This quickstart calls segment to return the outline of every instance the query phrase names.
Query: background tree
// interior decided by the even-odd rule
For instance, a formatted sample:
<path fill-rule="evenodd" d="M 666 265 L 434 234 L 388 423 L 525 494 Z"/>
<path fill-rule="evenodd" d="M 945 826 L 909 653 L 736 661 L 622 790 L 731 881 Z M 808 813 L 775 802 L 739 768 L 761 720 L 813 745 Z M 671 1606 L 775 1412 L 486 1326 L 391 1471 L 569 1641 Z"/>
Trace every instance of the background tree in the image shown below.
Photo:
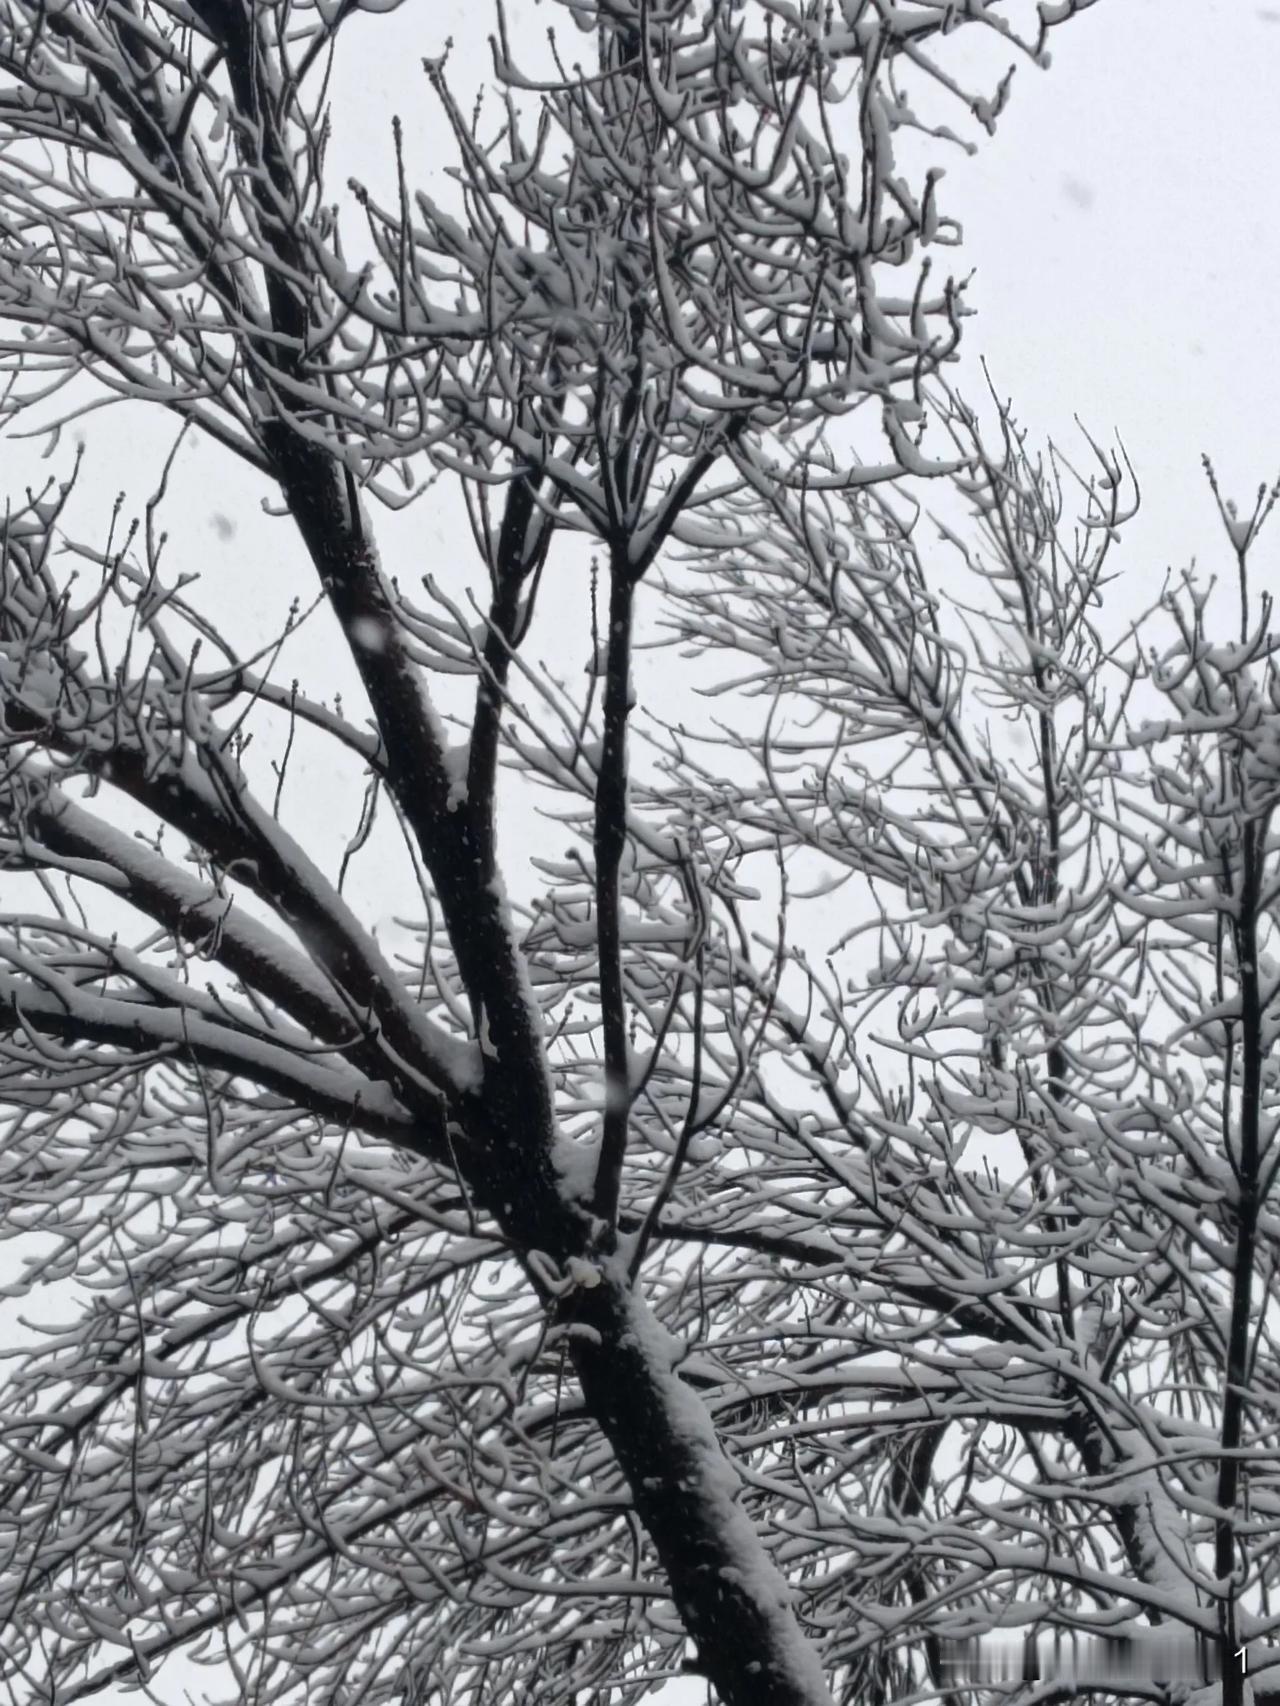
<path fill-rule="evenodd" d="M 794 897 L 771 937 L 740 944 L 741 972 L 766 949 L 773 1048 L 763 1051 L 733 1136 L 759 1153 L 733 1185 L 786 1238 L 792 1262 L 755 1276 L 750 1313 L 777 1350 L 778 1415 L 742 1428 L 780 1482 L 813 1513 L 793 1518 L 813 1547 L 860 1698 L 905 1698 L 929 1673 L 936 1688 L 983 1675 L 966 1637 L 999 1626 L 1051 1630 L 1069 1642 L 1030 1699 L 1171 1698 L 1160 1677 L 1203 1682 L 1203 1701 L 1245 1700 L 1245 1645 L 1254 1701 L 1280 1694 L 1274 1659 L 1275 1392 L 1275 1182 L 1274 743 L 1277 689 L 1269 597 L 1250 588 L 1249 557 L 1276 494 L 1261 491 L 1250 515 L 1219 499 L 1239 593 L 1234 632 L 1223 589 L 1186 577 L 1138 624 L 1107 620 L 1108 551 L 1128 511 L 1125 464 L 1100 451 L 1074 538 L 1063 525 L 1067 463 L 1034 461 L 1004 408 L 996 451 L 982 450 L 974 418 L 957 405 L 952 427 L 979 448 L 958 484 L 971 503 L 977 540 L 941 523 L 942 550 L 963 555 L 962 583 L 929 571 L 928 524 L 906 504 L 867 495 L 777 500 L 771 528 L 745 509 L 737 557 L 722 550 L 682 584 L 673 623 L 685 648 L 719 650 L 768 706 L 760 729 L 736 714 L 709 746 L 669 731 L 664 767 L 722 863 L 774 856 L 823 907 L 816 930 Z M 836 934 L 827 897 L 838 891 L 855 923 Z"/>
<path fill-rule="evenodd" d="M 15 502 L 6 525 L 0 636 L 8 913 L 4 973 L 7 1228 L 45 1235 L 26 1285 L 75 1274 L 90 1290 L 82 1312 L 17 1371 L 9 1387 L 4 1674 L 16 1692 L 73 1700 L 188 1647 L 218 1654 L 246 1699 L 295 1684 L 332 1698 L 564 1698 L 571 1686 L 632 1699 L 689 1656 L 726 1701 L 813 1701 L 907 1682 L 909 1643 L 994 1609 L 966 1520 L 939 1517 L 925 1478 L 957 1433 L 902 1431 L 901 1388 L 930 1356 L 964 1439 L 966 1379 L 945 1344 L 1047 1309 L 1025 1266 L 1054 1275 L 1071 1332 L 1074 1219 L 1055 1142 L 1005 1105 L 982 1114 L 873 1071 L 860 1095 L 844 992 L 830 1002 L 780 930 L 761 946 L 744 863 L 758 863 L 751 794 L 710 795 L 683 742 L 633 791 L 625 758 L 637 589 L 669 546 L 753 562 L 765 603 L 785 572 L 793 607 L 772 614 L 766 671 L 789 700 L 802 690 L 811 579 L 842 595 L 841 549 L 862 592 L 819 618 L 854 658 L 867 646 L 888 674 L 855 674 L 840 753 L 874 733 L 935 756 L 919 727 L 945 703 L 954 641 L 919 600 L 908 540 L 860 490 L 924 463 L 917 440 L 927 384 L 956 338 L 956 292 L 917 274 L 894 296 L 883 274 L 953 232 L 893 167 L 893 133 L 916 122 L 900 72 L 922 83 L 957 21 L 1009 31 L 995 6 L 691 7 L 576 4 L 599 65 L 522 76 L 498 33 L 499 119 L 464 116 L 437 61 L 425 68 L 458 140 L 460 207 L 414 192 L 398 128 L 394 197 L 354 190 L 364 229 L 325 200 L 325 68 L 355 10 L 229 6 L 5 8 L 0 299 L 15 416 L 68 385 L 68 419 L 110 395 L 167 409 L 279 491 L 373 720 L 279 679 L 288 633 L 257 657 L 236 643 L 234 615 L 167 570 L 163 478 L 138 523 L 75 546 L 97 585 L 65 573 L 66 492 Z M 1057 852 L 1018 841 L 1062 814 L 1001 793 L 957 734 L 956 815 L 909 897 L 965 949 L 941 994 L 1033 1013 L 1048 1106 L 1074 1108 L 1060 1012 L 1107 1001 L 1064 950 L 987 974 L 989 863 L 1019 907 L 1058 905 Z M 399 965 L 343 894 L 359 844 L 332 874 L 288 830 L 290 752 L 311 740 L 368 786 L 359 845 L 389 810 L 418 913 L 413 964 Z M 366 495 L 401 503 L 443 470 L 461 482 L 483 571 L 413 602 L 379 556 Z M 503 893 L 496 846 L 502 741 L 519 769 L 555 784 L 584 837 L 527 906 Z M 538 673 L 522 651 L 554 552 L 587 593 L 572 534 L 595 547 L 600 607 L 586 703 Z M 1025 1147 L 1021 1197 L 968 1191 L 960 1240 L 946 1119 L 1001 1122 Z M 800 854 L 793 819 L 895 845 L 862 772 L 832 817 L 792 799 L 795 753 L 771 744 L 768 845 Z M 668 589 L 686 642 L 728 634 L 757 668 L 750 621 L 693 569 Z M 886 433 L 880 462 L 821 449 L 829 421 L 871 407 Z M 1018 1084 L 999 1022 L 981 1050 L 991 1085 Z M 1227 1476 L 1213 1520 L 1234 1547 L 1241 1489 Z M 1071 1575 L 1054 1605 L 1085 1617 L 1091 1578 Z M 1246 1314 L 1257 1221 L 1232 1260 Z M 997 1569 L 1020 1584 L 1040 1570 L 1012 1540 Z M 1028 1343 L 1033 1372 L 1057 1367 L 1054 1328 Z M 783 1058 L 803 1064 L 809 1102 L 788 1105 Z M 475 685 L 459 734 L 450 671 Z M 1073 10 L 1043 5 L 1030 49 Z M 945 1525 L 936 1556 L 903 1522 Z M 1222 1455 L 1244 1450 L 1242 1398 Z M 912 1093 L 943 1110 L 914 1127 Z"/>

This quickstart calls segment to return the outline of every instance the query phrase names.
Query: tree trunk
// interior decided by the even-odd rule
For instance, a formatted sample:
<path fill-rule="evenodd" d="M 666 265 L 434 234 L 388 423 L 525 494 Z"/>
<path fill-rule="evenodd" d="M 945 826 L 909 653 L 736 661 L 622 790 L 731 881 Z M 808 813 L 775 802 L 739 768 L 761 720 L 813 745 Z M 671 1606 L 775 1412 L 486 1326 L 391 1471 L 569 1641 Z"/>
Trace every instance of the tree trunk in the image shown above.
<path fill-rule="evenodd" d="M 680 1378 L 674 1366 L 679 1348 L 628 1284 L 623 1263 L 614 1257 L 598 1287 L 576 1293 L 570 1344 L 587 1407 L 609 1440 L 664 1567 L 684 1626 L 697 1648 L 699 1670 L 709 1678 L 725 1706 L 832 1706 L 832 1698 L 814 1647 L 801 1630 L 790 1605 L 790 1590 L 770 1559 L 753 1522 L 740 1503 L 741 1481 L 721 1448 L 705 1406 Z"/>

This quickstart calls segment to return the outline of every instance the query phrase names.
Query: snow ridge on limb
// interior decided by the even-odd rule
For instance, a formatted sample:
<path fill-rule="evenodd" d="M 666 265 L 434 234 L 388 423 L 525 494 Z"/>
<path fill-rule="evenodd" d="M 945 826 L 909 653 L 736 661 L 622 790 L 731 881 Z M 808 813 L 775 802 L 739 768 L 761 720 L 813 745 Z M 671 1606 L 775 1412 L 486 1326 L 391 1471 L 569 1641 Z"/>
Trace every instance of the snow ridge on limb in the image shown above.
<path fill-rule="evenodd" d="M 233 903 L 231 897 L 179 868 L 134 836 L 129 836 L 75 803 L 51 779 L 33 766 L 24 772 L 25 797 L 14 817 L 22 836 L 13 850 L 33 866 L 99 880 L 161 925 L 186 939 L 196 952 L 216 952 L 220 962 L 238 978 L 258 989 L 314 1037 L 333 1042 L 347 1041 L 353 1034 L 352 1013 L 307 957 Z"/>
<path fill-rule="evenodd" d="M 42 967 L 27 979 L 0 972 L 0 1000 L 18 1036 L 29 1030 L 73 1043 L 102 1041 L 147 1060 L 173 1053 L 230 1074 L 248 1076 L 331 1124 L 361 1124 L 380 1136 L 392 1136 L 414 1146 L 415 1116 L 387 1094 L 386 1087 L 353 1072 L 306 1060 L 291 1038 L 275 1045 L 232 1025 L 220 1026 L 177 1005 L 148 1010 L 135 1001 L 82 995 L 72 982 Z M 72 1069 L 83 1068 L 86 1057 L 78 1051 L 63 1057 Z M 57 1053 L 42 1050 L 39 1057 L 44 1067 L 57 1064 Z M 16 1084 L 8 1093 L 20 1100 L 23 1090 Z M 22 964 L 11 950 L 9 962 Z"/>

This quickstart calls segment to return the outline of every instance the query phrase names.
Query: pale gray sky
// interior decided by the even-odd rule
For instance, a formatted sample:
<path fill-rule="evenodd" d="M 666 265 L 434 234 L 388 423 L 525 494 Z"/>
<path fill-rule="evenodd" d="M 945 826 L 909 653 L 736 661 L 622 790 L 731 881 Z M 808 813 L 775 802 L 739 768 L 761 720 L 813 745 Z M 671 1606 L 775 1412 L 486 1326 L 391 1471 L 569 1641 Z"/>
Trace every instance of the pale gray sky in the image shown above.
<path fill-rule="evenodd" d="M 1100 438 L 1122 435 L 1143 486 L 1144 509 L 1129 531 L 1117 565 L 1146 582 L 1197 554 L 1204 568 L 1221 561 L 1222 534 L 1200 464 L 1202 451 L 1212 456 L 1225 491 L 1245 505 L 1258 484 L 1280 475 L 1280 330 L 1271 295 L 1280 269 L 1280 225 L 1275 218 L 1276 92 L 1280 63 L 1280 10 L 1240 0 L 1104 0 L 1055 34 L 1051 71 L 1020 70 L 996 137 L 971 160 L 956 159 L 944 187 L 965 228 L 964 261 L 977 269 L 970 297 L 979 314 L 970 324 L 962 372 L 973 374 L 981 354 L 1035 436 L 1070 438 L 1075 414 Z M 1280 550 L 1280 531 L 1258 547 L 1263 571 Z"/>

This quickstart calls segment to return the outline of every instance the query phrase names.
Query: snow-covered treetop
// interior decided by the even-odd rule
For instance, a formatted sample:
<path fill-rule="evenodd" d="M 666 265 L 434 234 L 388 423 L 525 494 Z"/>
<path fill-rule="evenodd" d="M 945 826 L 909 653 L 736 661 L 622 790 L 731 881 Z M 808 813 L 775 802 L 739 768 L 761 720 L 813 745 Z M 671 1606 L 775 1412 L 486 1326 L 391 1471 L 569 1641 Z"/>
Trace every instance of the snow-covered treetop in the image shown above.
<path fill-rule="evenodd" d="M 152 400 L 191 419 L 260 468 L 271 459 L 262 434 L 273 419 L 327 448 L 361 485 L 396 503 L 425 486 L 432 465 L 464 469 L 485 487 L 518 467 L 546 474 L 545 495 L 599 535 L 628 524 L 643 559 L 707 468 L 869 403 L 884 411 L 891 438 L 882 473 L 917 455 L 911 437 L 925 380 L 955 348 L 961 297 L 931 255 L 959 235 L 939 207 L 940 166 L 913 185 L 895 160 L 895 137 L 906 127 L 955 141 L 944 122 L 991 124 L 1007 92 L 964 91 L 946 70 L 945 36 L 965 23 L 993 31 L 1016 53 L 1042 60 L 1047 29 L 1091 0 L 1031 11 L 1021 40 L 1001 5 L 846 0 L 842 7 L 761 0 L 698 7 L 689 0 L 556 1 L 563 18 L 597 34 L 588 65 L 579 29 L 555 30 L 534 54 L 498 8 L 492 80 L 497 94 L 467 114 L 452 88 L 449 55 L 426 60 L 404 98 L 437 101 L 457 149 L 449 194 L 423 187 L 392 118 L 397 193 L 387 206 L 355 181 L 340 195 L 324 176 L 331 129 L 325 66 L 353 12 L 350 6 L 193 4 L 6 6 L 3 45 L 0 311 L 19 334 L 0 341 L 10 414 L 40 404 L 87 371 L 100 383 L 95 397 L 76 386 L 69 415 L 110 396 Z M 66 173 L 51 182 L 42 149 L 66 150 Z"/>

